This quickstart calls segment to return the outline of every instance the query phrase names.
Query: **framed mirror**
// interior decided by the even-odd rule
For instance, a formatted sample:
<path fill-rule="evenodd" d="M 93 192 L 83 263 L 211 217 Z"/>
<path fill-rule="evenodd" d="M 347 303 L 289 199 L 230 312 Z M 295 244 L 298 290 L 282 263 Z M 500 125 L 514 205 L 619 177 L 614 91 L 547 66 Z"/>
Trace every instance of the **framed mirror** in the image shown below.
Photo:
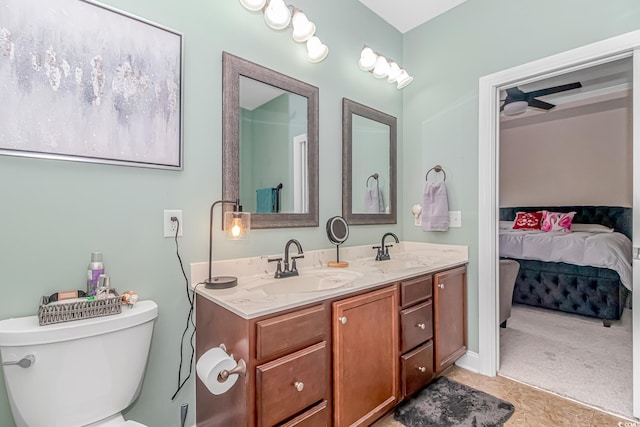
<path fill-rule="evenodd" d="M 230 54 L 223 51 L 223 177 L 222 186 L 223 200 L 234 200 L 239 198 L 244 210 L 251 213 L 251 227 L 255 229 L 265 228 L 306 227 L 318 226 L 318 88 L 314 86 Z M 232 208 L 225 205 L 223 212 Z"/>
<path fill-rule="evenodd" d="M 395 117 L 343 97 L 343 159 L 342 174 L 343 178 L 342 199 L 342 216 L 351 225 L 378 224 L 395 224 L 397 220 L 397 121 Z"/>

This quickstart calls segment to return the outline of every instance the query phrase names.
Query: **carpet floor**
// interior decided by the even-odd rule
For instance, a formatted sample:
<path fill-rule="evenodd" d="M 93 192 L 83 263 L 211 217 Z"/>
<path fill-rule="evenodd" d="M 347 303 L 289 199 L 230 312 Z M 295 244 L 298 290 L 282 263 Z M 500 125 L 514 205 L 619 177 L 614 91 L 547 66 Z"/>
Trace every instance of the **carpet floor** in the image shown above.
<path fill-rule="evenodd" d="M 394 418 L 405 426 L 410 427 L 501 427 L 504 423 L 514 412 L 514 406 L 510 403 L 488 394 L 444 377 L 439 377 L 433 382 L 419 391 L 401 404 L 395 410 Z"/>
<path fill-rule="evenodd" d="M 514 304 L 506 329 L 500 328 L 500 375 L 552 392 L 618 415 L 632 418 L 632 360 L 631 309 L 625 308 L 621 320 L 613 322 L 610 328 L 603 327 L 601 320 L 549 310 Z"/>

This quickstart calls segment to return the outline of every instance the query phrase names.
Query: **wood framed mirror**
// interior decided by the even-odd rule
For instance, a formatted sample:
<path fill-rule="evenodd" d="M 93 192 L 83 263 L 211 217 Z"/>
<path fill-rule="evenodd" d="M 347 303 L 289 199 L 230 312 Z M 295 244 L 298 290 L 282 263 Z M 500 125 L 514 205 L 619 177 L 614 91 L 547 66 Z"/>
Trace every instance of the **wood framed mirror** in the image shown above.
<path fill-rule="evenodd" d="M 396 224 L 397 217 L 397 118 L 351 100 L 343 98 L 342 112 L 343 152 L 342 174 L 343 178 L 342 197 L 342 215 L 349 225 L 382 224 Z"/>
<path fill-rule="evenodd" d="M 251 212 L 251 227 L 255 229 L 293 227 L 309 227 L 318 226 L 318 119 L 319 89 L 314 86 L 223 51 L 223 166 L 222 194 L 225 200 L 239 199 L 245 211 Z M 224 206 L 223 212 L 230 210 L 231 206 Z"/>

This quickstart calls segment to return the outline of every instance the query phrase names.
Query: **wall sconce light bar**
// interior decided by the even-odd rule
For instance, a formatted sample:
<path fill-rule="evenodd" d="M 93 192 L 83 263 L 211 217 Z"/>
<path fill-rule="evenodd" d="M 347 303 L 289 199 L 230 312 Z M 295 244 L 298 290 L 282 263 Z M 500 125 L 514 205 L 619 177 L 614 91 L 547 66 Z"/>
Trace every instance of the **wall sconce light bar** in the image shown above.
<path fill-rule="evenodd" d="M 378 53 L 373 51 L 372 49 L 365 45 L 360 53 L 359 66 L 363 71 L 367 71 L 372 73 L 374 77 L 381 79 L 386 77 L 389 83 L 396 83 L 398 89 L 401 89 L 405 87 L 413 81 L 413 77 L 412 77 L 394 61 L 389 59 Z"/>
<path fill-rule="evenodd" d="M 309 20 L 303 12 L 292 5 L 286 5 L 283 0 L 240 0 L 240 3 L 247 9 L 251 11 L 258 11 L 262 10 L 266 25 L 275 30 L 283 30 L 289 27 L 292 27 L 292 37 L 296 42 L 301 43 L 306 42 L 308 60 L 313 63 L 318 63 L 326 58 L 329 50 L 327 46 L 321 42 L 319 38 L 315 36 L 316 28 L 315 24 Z"/>

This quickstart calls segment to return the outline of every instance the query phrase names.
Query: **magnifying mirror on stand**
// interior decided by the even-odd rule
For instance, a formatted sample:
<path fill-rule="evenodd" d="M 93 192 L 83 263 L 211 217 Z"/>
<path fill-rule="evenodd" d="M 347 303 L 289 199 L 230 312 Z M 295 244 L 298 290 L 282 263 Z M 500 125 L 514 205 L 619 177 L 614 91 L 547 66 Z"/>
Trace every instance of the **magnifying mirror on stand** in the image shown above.
<path fill-rule="evenodd" d="M 330 241 L 336 245 L 336 261 L 332 261 L 328 262 L 328 267 L 336 267 L 343 268 L 349 266 L 348 262 L 342 261 L 339 260 L 339 245 L 348 239 L 349 232 L 349 228 L 347 223 L 343 217 L 339 216 L 336 216 L 329 219 L 326 226 L 327 234 Z"/>

